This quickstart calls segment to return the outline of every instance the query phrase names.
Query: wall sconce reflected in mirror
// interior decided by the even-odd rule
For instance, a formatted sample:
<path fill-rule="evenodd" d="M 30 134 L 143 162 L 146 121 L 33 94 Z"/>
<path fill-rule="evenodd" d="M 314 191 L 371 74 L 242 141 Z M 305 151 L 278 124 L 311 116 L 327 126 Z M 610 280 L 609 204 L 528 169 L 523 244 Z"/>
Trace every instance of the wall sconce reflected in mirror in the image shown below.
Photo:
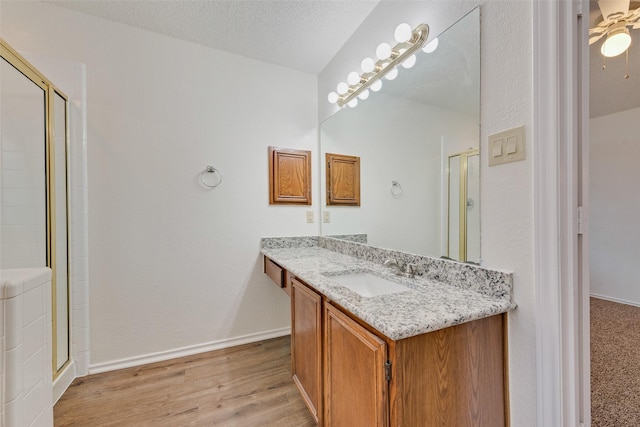
<path fill-rule="evenodd" d="M 393 47 L 386 43 L 381 43 L 376 49 L 376 55 L 377 61 L 371 58 L 365 58 L 361 63 L 362 73 L 352 72 L 347 75 L 347 82 L 339 82 L 335 90 L 329 93 L 327 98 L 330 103 L 336 104 L 340 107 L 347 105 L 353 108 L 357 106 L 359 100 L 366 100 L 369 96 L 369 90 L 376 92 L 382 88 L 382 80 L 383 76 L 388 80 L 394 80 L 398 75 L 400 66 L 407 69 L 413 67 L 417 60 L 415 54 L 426 42 L 429 32 L 429 27 L 425 24 L 420 24 L 412 31 L 409 24 L 403 23 L 396 28 L 394 35 L 397 44 Z M 438 40 L 434 39 L 422 49 L 427 53 L 433 52 L 438 47 Z"/>

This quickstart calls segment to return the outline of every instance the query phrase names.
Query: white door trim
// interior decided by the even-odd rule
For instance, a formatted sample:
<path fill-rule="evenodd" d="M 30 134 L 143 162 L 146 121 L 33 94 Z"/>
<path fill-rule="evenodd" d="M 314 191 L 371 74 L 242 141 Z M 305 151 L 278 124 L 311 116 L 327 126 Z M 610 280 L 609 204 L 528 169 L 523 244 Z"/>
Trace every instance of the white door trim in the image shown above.
<path fill-rule="evenodd" d="M 580 242 L 578 238 L 577 209 L 581 191 L 578 158 L 583 126 L 581 105 L 583 84 L 578 82 L 579 71 L 580 29 L 578 14 L 580 0 L 534 2 L 533 18 L 534 128 L 534 194 L 536 289 L 537 410 L 537 426 L 578 426 L 588 421 L 590 409 L 584 401 L 584 376 L 589 367 L 584 365 L 583 355 L 585 346 L 584 301 L 581 284 L 584 279 L 580 265 Z M 588 349 L 588 323 L 586 336 Z"/>

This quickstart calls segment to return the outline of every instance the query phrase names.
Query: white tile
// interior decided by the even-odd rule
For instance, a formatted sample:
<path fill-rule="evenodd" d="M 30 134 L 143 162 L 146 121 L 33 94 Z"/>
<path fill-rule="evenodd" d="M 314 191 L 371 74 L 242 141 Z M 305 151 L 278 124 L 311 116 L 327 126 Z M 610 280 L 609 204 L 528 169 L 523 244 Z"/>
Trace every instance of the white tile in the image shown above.
<path fill-rule="evenodd" d="M 81 238 L 81 236 L 87 236 L 85 235 L 74 235 L 72 239 L 72 250 L 71 255 L 73 259 L 77 259 L 86 257 L 88 253 L 88 240 L 84 238 Z"/>
<path fill-rule="evenodd" d="M 72 270 L 72 276 L 73 280 L 86 281 L 88 280 L 88 263 L 86 259 L 73 259 L 71 263 Z"/>
<path fill-rule="evenodd" d="M 26 243 L 31 244 L 36 243 L 45 242 L 47 236 L 39 234 L 40 228 L 36 225 L 4 225 L 1 227 L 2 239 L 2 244 L 15 244 Z"/>
<path fill-rule="evenodd" d="M 24 361 L 24 370 L 23 387 L 24 393 L 28 393 L 35 387 L 38 382 L 44 382 L 45 368 L 45 350 L 42 346 L 38 351 L 29 358 Z"/>
<path fill-rule="evenodd" d="M 5 313 L 5 301 L 1 299 L 0 300 L 0 338 L 2 338 L 2 344 L 3 348 L 0 352 L 3 351 L 4 347 L 5 327 L 4 329 Z"/>
<path fill-rule="evenodd" d="M 39 212 L 40 207 L 34 206 L 21 206 L 13 207 L 9 206 L 7 207 L 2 207 L 2 216 L 3 224 L 10 225 L 37 225 L 43 223 L 44 219 L 44 215 L 40 215 Z"/>
<path fill-rule="evenodd" d="M 21 344 L 23 339 L 23 298 L 21 294 L 19 296 L 5 300 L 5 340 L 6 350 L 10 350 Z"/>
<path fill-rule="evenodd" d="M 4 341 L 4 337 L 0 338 L 0 375 L 4 376 L 5 358 L 5 353 L 4 349 L 5 349 Z M 1 392 L 0 395 L 0 409 L 1 407 L 2 399 Z M 0 381 L 0 384 L 4 384 L 4 383 Z"/>
<path fill-rule="evenodd" d="M 2 175 L 2 189 L 13 188 L 36 189 L 45 189 L 45 179 L 44 164 L 42 169 L 33 171 L 17 170 L 2 170 L 1 177 Z"/>
<path fill-rule="evenodd" d="M 43 206 L 46 202 L 46 196 L 43 190 L 20 188 L 3 188 L 1 196 L 2 206 Z"/>
<path fill-rule="evenodd" d="M 23 408 L 24 412 L 24 426 L 31 426 L 40 412 L 48 409 L 51 405 L 51 394 L 47 392 L 47 388 L 50 389 L 52 385 L 46 386 L 41 380 L 32 390 L 24 395 L 24 404 Z"/>
<path fill-rule="evenodd" d="M 27 291 L 23 295 L 23 325 L 27 325 L 45 314 L 44 309 L 45 296 L 44 293 L 44 286 L 41 285 Z"/>
<path fill-rule="evenodd" d="M 49 427 L 53 426 L 53 406 L 50 407 L 41 412 L 29 427 Z"/>
<path fill-rule="evenodd" d="M 50 334 L 49 333 L 45 334 L 44 320 L 44 316 L 40 316 L 40 317 L 28 325 L 24 327 L 23 338 L 23 356 L 25 360 L 31 357 L 43 347 L 47 341 L 45 336 Z"/>
<path fill-rule="evenodd" d="M 12 401 L 5 403 L 5 413 L 4 419 L 6 427 L 20 427 L 24 426 L 24 403 L 21 395 L 19 398 L 16 398 Z"/>
<path fill-rule="evenodd" d="M 44 155 L 43 151 L 28 151 L 3 151 L 2 156 L 2 168 L 6 170 L 39 170 L 43 169 L 45 164 Z"/>
<path fill-rule="evenodd" d="M 34 243 L 8 243 L 3 240 L 0 249 L 3 255 L 2 262 L 3 267 L 8 264 L 14 265 L 18 265 L 25 267 L 29 265 L 33 265 L 32 263 L 35 259 L 36 252 L 34 249 Z"/>
<path fill-rule="evenodd" d="M 24 360 L 22 350 L 22 345 L 7 351 L 4 353 L 6 358 L 5 363 L 6 373 L 5 371 L 4 401 L 9 402 L 20 396 L 23 390 L 23 376 Z"/>
<path fill-rule="evenodd" d="M 83 281 L 77 280 L 79 281 L 73 281 L 72 286 L 72 305 L 85 305 L 89 303 L 89 290 L 88 281 Z"/>

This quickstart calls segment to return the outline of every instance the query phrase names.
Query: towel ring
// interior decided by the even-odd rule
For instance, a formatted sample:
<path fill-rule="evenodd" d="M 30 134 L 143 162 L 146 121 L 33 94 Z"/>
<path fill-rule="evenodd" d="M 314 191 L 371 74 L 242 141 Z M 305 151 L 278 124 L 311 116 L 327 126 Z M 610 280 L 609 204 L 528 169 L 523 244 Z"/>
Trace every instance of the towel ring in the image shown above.
<path fill-rule="evenodd" d="M 223 178 L 221 173 L 215 167 L 211 166 L 207 166 L 205 170 L 201 172 L 200 177 L 200 179 L 203 185 L 209 188 L 214 188 L 218 186 L 222 183 Z M 218 175 L 218 179 L 216 183 L 215 184 L 211 184 L 207 183 L 205 179 L 205 175 L 210 173 Z"/>
<path fill-rule="evenodd" d="M 396 198 L 400 197 L 400 196 L 402 193 L 402 188 L 399 182 L 393 179 L 390 191 L 393 197 Z"/>

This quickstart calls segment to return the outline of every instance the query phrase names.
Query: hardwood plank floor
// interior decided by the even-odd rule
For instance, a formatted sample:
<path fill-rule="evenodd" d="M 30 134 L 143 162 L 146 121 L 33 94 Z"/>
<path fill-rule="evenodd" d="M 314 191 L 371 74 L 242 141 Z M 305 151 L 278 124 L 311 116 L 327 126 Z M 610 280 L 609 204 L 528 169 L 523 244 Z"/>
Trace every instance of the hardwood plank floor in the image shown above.
<path fill-rule="evenodd" d="M 92 375 L 76 379 L 54 407 L 54 423 L 55 427 L 72 426 L 158 426 L 162 427 L 195 426 L 284 426 L 299 427 L 316 425 L 308 411 L 292 380 L 290 358 L 290 336 L 264 341 L 127 369 Z"/>

